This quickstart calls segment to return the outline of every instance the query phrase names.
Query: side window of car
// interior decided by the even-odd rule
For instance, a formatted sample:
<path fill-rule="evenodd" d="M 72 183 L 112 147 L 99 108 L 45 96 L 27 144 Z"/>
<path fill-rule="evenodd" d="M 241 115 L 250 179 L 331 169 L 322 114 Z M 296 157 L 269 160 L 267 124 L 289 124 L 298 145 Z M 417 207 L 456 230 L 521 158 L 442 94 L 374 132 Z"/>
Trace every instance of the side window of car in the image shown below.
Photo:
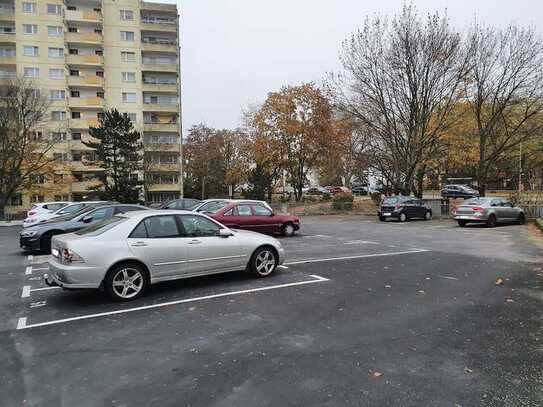
<path fill-rule="evenodd" d="M 248 205 L 238 205 L 237 208 L 238 216 L 252 216 L 252 211 L 250 206 Z"/>
<path fill-rule="evenodd" d="M 498 206 L 502 206 L 501 204 L 501 200 L 497 199 L 492 199 L 490 205 L 494 207 Z"/>
<path fill-rule="evenodd" d="M 179 230 L 176 221 L 175 216 L 171 215 L 166 215 L 162 216 L 156 216 L 145 219 L 144 222 L 148 238 L 171 238 L 180 237 Z"/>
<path fill-rule="evenodd" d="M 145 225 L 145 221 L 143 221 L 139 223 L 139 224 L 132 232 L 129 237 L 130 238 L 138 238 L 142 239 L 148 237 L 147 231 Z"/>
<path fill-rule="evenodd" d="M 234 216 L 235 216 L 236 210 L 235 212 L 235 207 L 232 208 L 226 212 L 225 212 L 223 216 L 227 217 Z"/>
<path fill-rule="evenodd" d="M 272 212 L 268 209 L 261 205 L 256 205 L 252 207 L 254 211 L 256 216 L 271 216 Z"/>
<path fill-rule="evenodd" d="M 189 237 L 203 237 L 218 236 L 220 228 L 217 224 L 210 220 L 201 216 L 185 215 L 180 217 L 184 230 L 184 236 Z"/>
<path fill-rule="evenodd" d="M 513 208 L 514 206 L 511 202 L 506 200 L 502 200 L 501 205 L 503 207 L 509 208 Z"/>
<path fill-rule="evenodd" d="M 89 213 L 88 216 L 92 216 L 92 222 L 94 222 L 109 218 L 113 216 L 114 210 L 113 206 L 108 208 L 104 208 L 98 209 L 93 212 Z"/>

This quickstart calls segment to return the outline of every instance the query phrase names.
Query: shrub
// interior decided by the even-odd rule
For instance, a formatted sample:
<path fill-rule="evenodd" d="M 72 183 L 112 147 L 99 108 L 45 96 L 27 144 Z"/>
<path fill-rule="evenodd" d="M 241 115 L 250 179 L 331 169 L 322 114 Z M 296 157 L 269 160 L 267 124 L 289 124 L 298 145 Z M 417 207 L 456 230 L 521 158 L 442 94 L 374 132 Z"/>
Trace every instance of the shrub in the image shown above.
<path fill-rule="evenodd" d="M 383 195 L 379 192 L 373 192 L 369 194 L 371 199 L 377 206 L 381 204 L 382 196 Z"/>
<path fill-rule="evenodd" d="M 332 200 L 332 206 L 334 210 L 352 210 L 353 208 L 354 196 L 350 193 L 339 193 L 335 195 L 334 196 Z"/>

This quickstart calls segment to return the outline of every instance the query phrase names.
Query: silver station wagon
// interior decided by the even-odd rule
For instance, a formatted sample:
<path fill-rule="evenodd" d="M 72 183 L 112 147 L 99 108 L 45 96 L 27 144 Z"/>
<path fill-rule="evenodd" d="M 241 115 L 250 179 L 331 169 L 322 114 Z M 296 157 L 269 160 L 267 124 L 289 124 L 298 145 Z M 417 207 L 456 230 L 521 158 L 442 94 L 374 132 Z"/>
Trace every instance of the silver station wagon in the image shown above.
<path fill-rule="evenodd" d="M 85 229 L 69 234 L 55 236 L 52 241 L 52 257 L 49 263 L 50 273 L 45 277 L 46 284 L 70 289 L 103 289 L 110 298 L 119 301 L 133 300 L 143 294 L 149 285 L 159 282 L 246 269 L 258 277 L 270 276 L 284 260 L 284 249 L 277 239 L 254 232 L 230 229 L 205 215 L 187 211 L 149 210 L 118 215 Z"/>
<path fill-rule="evenodd" d="M 458 222 L 459 226 L 463 227 L 470 223 L 484 223 L 491 227 L 495 227 L 499 223 L 514 223 L 525 224 L 526 218 L 523 209 L 515 206 L 508 200 L 504 198 L 487 197 L 483 198 L 475 198 L 467 200 L 453 210 L 453 218 Z"/>

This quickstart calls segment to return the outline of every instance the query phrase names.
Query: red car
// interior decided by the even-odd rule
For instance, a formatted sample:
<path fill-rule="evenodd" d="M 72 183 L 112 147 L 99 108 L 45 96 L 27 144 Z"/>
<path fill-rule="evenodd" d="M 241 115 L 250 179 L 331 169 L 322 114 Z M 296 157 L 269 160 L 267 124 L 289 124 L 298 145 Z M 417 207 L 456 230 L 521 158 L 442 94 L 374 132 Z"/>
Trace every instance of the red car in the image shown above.
<path fill-rule="evenodd" d="M 252 202 L 242 203 L 232 203 L 214 213 L 210 213 L 207 215 L 227 226 L 228 228 L 250 230 L 267 234 L 281 233 L 285 236 L 293 236 L 300 228 L 300 221 L 298 217 L 284 214 L 275 214 L 263 203 Z"/>
<path fill-rule="evenodd" d="M 330 186 L 325 188 L 333 195 L 335 195 L 339 193 L 351 193 L 351 190 L 348 188 L 340 186 Z"/>

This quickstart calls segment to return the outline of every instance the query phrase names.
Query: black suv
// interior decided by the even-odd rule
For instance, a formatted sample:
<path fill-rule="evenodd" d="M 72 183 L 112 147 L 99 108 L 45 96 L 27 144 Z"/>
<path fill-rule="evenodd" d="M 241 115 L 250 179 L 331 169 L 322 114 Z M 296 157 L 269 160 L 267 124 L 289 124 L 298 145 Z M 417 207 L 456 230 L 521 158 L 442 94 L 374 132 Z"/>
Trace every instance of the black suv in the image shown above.
<path fill-rule="evenodd" d="M 40 251 L 49 255 L 51 248 L 51 239 L 55 235 L 74 232 L 95 224 L 103 220 L 108 219 L 117 214 L 149 209 L 143 206 L 126 204 L 117 204 L 91 207 L 87 207 L 76 213 L 49 219 L 51 220 L 27 228 L 21 231 L 19 239 L 22 250 Z"/>
<path fill-rule="evenodd" d="M 468 199 L 472 198 L 479 197 L 479 192 L 465 185 L 456 185 L 445 185 L 441 192 L 442 197 L 446 199 L 449 198 L 461 198 Z"/>
<path fill-rule="evenodd" d="M 398 219 L 400 222 L 404 222 L 410 219 L 417 218 L 428 220 L 432 220 L 432 210 L 422 200 L 411 197 L 403 196 L 394 196 L 392 197 L 385 197 L 378 211 L 378 216 L 380 221 L 386 221 L 387 218 L 391 218 Z"/>

